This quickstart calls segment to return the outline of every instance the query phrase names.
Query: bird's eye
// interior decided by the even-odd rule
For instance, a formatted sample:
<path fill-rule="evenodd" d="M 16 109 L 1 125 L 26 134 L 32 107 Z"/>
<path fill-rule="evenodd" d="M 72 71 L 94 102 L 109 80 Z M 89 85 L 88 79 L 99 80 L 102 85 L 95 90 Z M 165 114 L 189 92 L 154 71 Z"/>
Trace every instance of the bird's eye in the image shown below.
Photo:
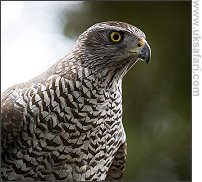
<path fill-rule="evenodd" d="M 122 40 L 123 36 L 118 32 L 113 32 L 110 34 L 110 38 L 112 42 L 117 43 L 118 43 Z"/>

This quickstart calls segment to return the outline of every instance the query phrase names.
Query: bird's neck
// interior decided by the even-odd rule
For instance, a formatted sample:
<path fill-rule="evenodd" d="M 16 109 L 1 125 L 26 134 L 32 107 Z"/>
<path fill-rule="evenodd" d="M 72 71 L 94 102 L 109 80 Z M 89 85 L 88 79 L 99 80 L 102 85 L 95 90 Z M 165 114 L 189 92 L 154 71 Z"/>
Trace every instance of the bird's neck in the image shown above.
<path fill-rule="evenodd" d="M 76 60 L 77 59 L 73 59 L 70 57 L 69 59 L 65 58 L 58 62 L 55 72 L 61 76 L 65 78 L 67 78 L 67 80 L 72 80 L 83 83 L 87 82 L 97 89 L 105 89 L 109 90 L 115 87 L 118 87 L 118 85 L 121 85 L 122 81 L 122 77 L 119 76 L 119 74 L 117 74 L 116 70 L 111 68 L 107 68 L 100 70 L 93 69 L 85 65 L 81 62 Z"/>

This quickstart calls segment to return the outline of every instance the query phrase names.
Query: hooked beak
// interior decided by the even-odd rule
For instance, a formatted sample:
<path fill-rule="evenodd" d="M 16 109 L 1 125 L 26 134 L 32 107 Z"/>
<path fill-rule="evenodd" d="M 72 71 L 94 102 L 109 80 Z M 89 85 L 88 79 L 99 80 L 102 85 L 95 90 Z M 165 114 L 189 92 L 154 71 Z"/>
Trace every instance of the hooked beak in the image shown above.
<path fill-rule="evenodd" d="M 147 64 L 150 62 L 151 58 L 151 49 L 148 43 L 146 42 L 145 41 L 144 45 L 143 45 L 141 50 L 139 54 L 138 53 L 138 58 L 145 60 Z"/>

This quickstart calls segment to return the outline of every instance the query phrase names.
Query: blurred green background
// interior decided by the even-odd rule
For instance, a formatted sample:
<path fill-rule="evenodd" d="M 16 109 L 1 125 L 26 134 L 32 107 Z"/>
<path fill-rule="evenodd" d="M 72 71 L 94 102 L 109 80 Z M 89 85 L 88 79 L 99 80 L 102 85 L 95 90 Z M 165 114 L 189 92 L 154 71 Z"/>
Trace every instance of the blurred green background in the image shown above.
<path fill-rule="evenodd" d="M 64 32 L 66 36 L 76 39 L 82 32 L 95 23 L 103 21 L 114 20 L 123 21 L 134 25 L 144 31 L 152 50 L 152 58 L 149 65 L 139 62 L 131 69 L 125 77 L 123 83 L 123 111 L 124 109 L 123 121 L 127 137 L 128 149 L 127 161 L 124 180 L 178 180 L 186 181 L 191 180 L 191 1 L 181 2 L 130 2 L 95 2 L 90 1 L 83 2 L 81 7 L 77 9 L 71 10 L 65 13 L 68 21 L 65 27 Z"/>

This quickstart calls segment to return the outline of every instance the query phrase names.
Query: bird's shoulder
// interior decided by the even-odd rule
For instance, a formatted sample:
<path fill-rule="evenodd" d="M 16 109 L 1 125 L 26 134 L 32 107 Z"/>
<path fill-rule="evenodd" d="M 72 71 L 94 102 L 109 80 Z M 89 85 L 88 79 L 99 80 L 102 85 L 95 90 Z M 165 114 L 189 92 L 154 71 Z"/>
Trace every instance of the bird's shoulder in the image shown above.
<path fill-rule="evenodd" d="M 22 83 L 23 84 L 18 84 L 11 87 L 7 89 L 2 93 L 1 98 L 1 141 L 2 149 L 5 149 L 13 140 L 21 129 L 23 125 L 23 114 L 24 110 L 23 106 L 19 105 L 16 101 L 19 97 L 19 93 L 18 90 L 24 88 L 26 84 Z"/>

